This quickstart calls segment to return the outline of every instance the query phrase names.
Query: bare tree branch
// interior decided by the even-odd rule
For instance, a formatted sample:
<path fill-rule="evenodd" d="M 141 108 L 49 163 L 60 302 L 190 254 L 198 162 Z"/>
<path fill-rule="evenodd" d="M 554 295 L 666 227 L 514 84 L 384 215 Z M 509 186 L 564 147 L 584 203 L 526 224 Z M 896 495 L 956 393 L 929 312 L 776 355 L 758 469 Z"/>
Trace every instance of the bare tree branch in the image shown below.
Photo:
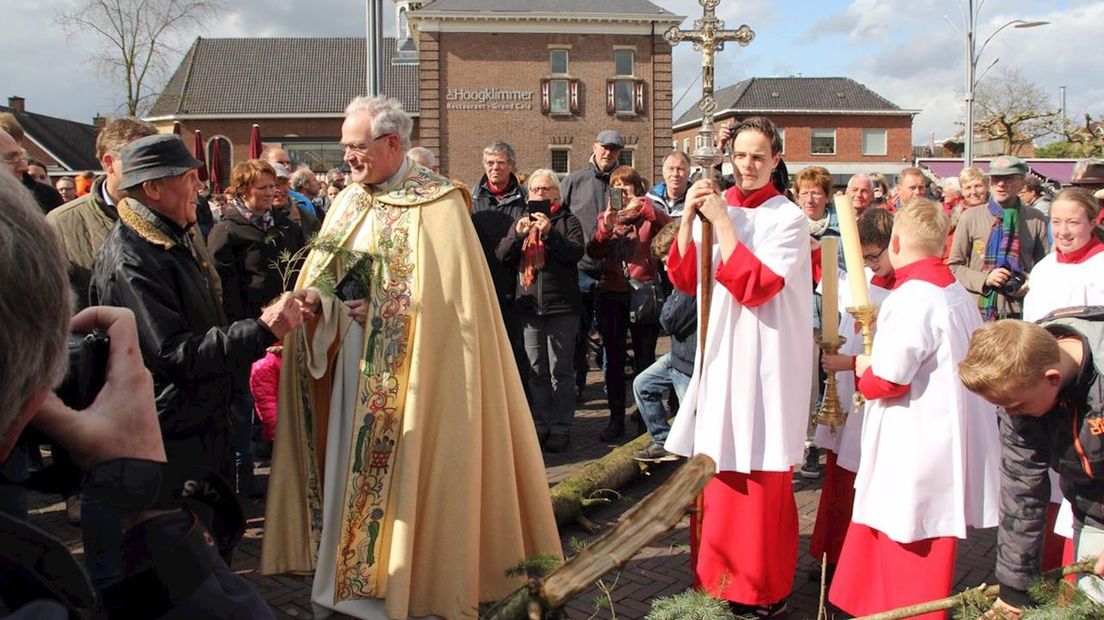
<path fill-rule="evenodd" d="M 989 140 L 1001 140 L 1004 144 L 1004 153 L 1019 154 L 1023 148 L 1033 143 L 1038 138 L 1054 133 L 1053 119 L 1057 118 L 1057 112 L 1051 111 L 1050 100 L 1041 88 L 1024 77 L 1019 68 L 1003 68 L 981 82 L 978 87 L 975 101 L 979 114 L 978 128 L 983 131 Z"/>
<path fill-rule="evenodd" d="M 146 102 L 152 98 L 151 82 L 167 76 L 170 57 L 177 53 L 182 38 L 218 15 L 225 9 L 221 0 L 82 0 L 73 8 L 55 13 L 54 21 L 69 34 L 83 33 L 93 35 L 100 43 L 100 49 L 92 53 L 92 60 L 107 70 L 113 81 L 125 89 L 125 107 L 128 115 L 137 115 Z"/>

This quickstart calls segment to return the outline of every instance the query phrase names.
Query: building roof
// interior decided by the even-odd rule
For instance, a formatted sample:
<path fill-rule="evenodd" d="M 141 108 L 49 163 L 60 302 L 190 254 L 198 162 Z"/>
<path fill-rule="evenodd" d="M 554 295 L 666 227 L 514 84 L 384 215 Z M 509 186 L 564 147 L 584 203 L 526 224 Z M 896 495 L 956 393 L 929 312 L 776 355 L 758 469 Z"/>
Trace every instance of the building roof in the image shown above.
<path fill-rule="evenodd" d="M 673 17 L 674 14 L 647 0 L 606 0 L 602 3 L 591 0 L 436 0 L 423 6 L 419 11 L 428 12 L 489 13 L 596 14 L 607 15 L 613 13 L 637 16 L 652 15 L 659 17 Z"/>
<path fill-rule="evenodd" d="M 0 105 L 0 112 L 7 112 L 14 115 L 23 129 L 27 139 L 37 145 L 52 156 L 62 168 L 71 171 L 98 170 L 102 167 L 95 155 L 95 144 L 99 129 L 92 125 L 44 115 Z"/>
<path fill-rule="evenodd" d="M 904 110 L 860 83 L 845 77 L 774 77 L 770 78 L 750 78 L 719 90 L 714 95 L 718 105 L 715 117 L 737 114 L 799 112 L 856 114 L 860 113 L 889 114 L 911 114 L 917 111 Z M 701 113 L 696 105 L 675 120 L 674 128 L 700 122 Z"/>
<path fill-rule="evenodd" d="M 151 118 L 183 118 L 211 115 L 226 117 L 236 115 L 260 118 L 286 115 L 299 116 L 339 116 L 352 98 L 365 93 L 366 75 L 366 41 L 364 37 L 330 38 L 297 38 L 197 38 L 147 115 Z M 396 39 L 388 37 L 384 41 L 382 93 L 398 98 L 409 113 L 418 113 L 418 65 L 392 65 L 391 61 L 396 52 Z"/>

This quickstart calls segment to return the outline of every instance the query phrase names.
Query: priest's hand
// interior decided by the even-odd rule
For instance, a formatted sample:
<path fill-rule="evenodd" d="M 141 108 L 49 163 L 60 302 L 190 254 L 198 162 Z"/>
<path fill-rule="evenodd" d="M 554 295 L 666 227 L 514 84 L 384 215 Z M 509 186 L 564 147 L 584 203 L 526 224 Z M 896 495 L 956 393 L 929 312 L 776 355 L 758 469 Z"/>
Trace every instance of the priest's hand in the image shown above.
<path fill-rule="evenodd" d="M 862 354 L 855 356 L 855 373 L 856 377 L 861 377 L 871 365 L 871 361 L 869 356 Z"/>
<path fill-rule="evenodd" d="M 997 598 L 992 607 L 986 613 L 981 616 L 980 620 L 1020 620 L 1022 613 L 1022 609 L 1012 606 Z"/>
<path fill-rule="evenodd" d="M 282 340 L 286 334 L 302 325 L 304 319 L 300 300 L 295 297 L 290 293 L 284 293 L 276 302 L 263 309 L 259 319 L 278 339 Z"/>
<path fill-rule="evenodd" d="M 312 321 L 317 316 L 321 309 L 321 296 L 318 290 L 313 288 L 296 290 L 292 296 L 299 301 L 303 316 L 304 322 Z"/>
<path fill-rule="evenodd" d="M 350 317 L 362 326 L 366 325 L 370 307 L 367 300 L 350 300 L 343 303 L 349 310 Z"/>

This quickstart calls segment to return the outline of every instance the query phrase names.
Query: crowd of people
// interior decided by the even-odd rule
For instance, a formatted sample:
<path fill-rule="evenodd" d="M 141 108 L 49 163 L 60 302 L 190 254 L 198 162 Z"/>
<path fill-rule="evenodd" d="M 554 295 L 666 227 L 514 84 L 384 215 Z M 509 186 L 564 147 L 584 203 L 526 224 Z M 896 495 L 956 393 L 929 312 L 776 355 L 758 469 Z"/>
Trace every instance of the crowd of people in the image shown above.
<path fill-rule="evenodd" d="M 587 165 L 563 177 L 545 168 L 522 173 L 514 147 L 498 138 L 481 151 L 485 174 L 470 186 L 442 175 L 432 151 L 410 145 L 411 119 L 394 99 L 359 97 L 347 107 L 340 137 L 347 171 L 298 169 L 280 147 L 233 166 L 227 191 L 213 196 L 199 180 L 198 162 L 179 139 L 135 118 L 108 119 L 95 145 L 103 171 L 85 190 L 66 177 L 51 189 L 22 154 L 19 131 L 2 118 L 0 158 L 12 175 L 0 175 L 5 222 L 3 286 L 37 292 L 27 305 L 0 303 L 0 325 L 36 324 L 42 331 L 4 336 L 37 349 L 33 374 L 4 381 L 2 527 L 18 528 L 27 515 L 25 484 L 40 442 L 51 442 L 70 519 L 82 527 L 84 567 L 99 598 L 61 602 L 126 610 L 125 595 L 153 579 L 187 588 L 155 603 L 177 617 L 267 617 L 261 598 L 226 567 L 242 527 L 236 502 L 203 501 L 179 489 L 207 480 L 225 496 L 267 497 L 262 572 L 314 572 L 312 603 L 359 618 L 457 617 L 521 584 L 506 571 L 528 556 L 561 553 L 541 454 L 569 452 L 592 361 L 600 370 L 609 414 L 597 440 L 618 445 L 632 431 L 652 437 L 636 459 L 657 463 L 705 453 L 718 467 L 691 518 L 694 583 L 742 613 L 768 618 L 784 613 L 798 558 L 798 522 L 791 475 L 825 478 L 809 552 L 829 564 L 830 601 L 847 614 L 863 615 L 948 595 L 958 541 L 969 527 L 999 527 L 997 612 L 1017 618 L 1032 576 L 1064 559 L 1104 552 L 1099 428 L 1104 309 L 1104 262 L 1100 204 L 1091 192 L 1104 188 L 1104 162 L 1080 163 L 1072 187 L 1051 193 L 1018 157 L 1006 155 L 947 180 L 907 166 L 891 185 L 878 174 L 856 174 L 839 190 L 825 166 L 786 172 L 778 132 L 767 118 L 748 118 L 719 133 L 732 173 L 695 170 L 687 153 L 669 152 L 656 185 L 619 159 L 626 142 L 615 129 L 597 133 Z M 111 337 L 106 384 L 85 412 L 76 413 L 49 394 L 62 363 L 62 334 L 95 328 Z M 855 306 L 856 277 L 879 308 L 871 352 L 865 351 L 851 316 L 825 310 Z M 848 275 L 844 248 L 826 257 L 822 247 L 848 224 L 856 228 L 865 273 Z M 826 375 L 835 374 L 846 422 L 840 427 L 815 424 Z M 828 322 L 849 338 L 837 354 L 821 355 L 816 337 Z M 273 461 L 267 493 L 252 479 L 257 457 Z M 703 221 L 712 227 L 711 267 L 702 262 Z M 28 247 L 37 267 L 11 268 Z M 168 549 L 196 560 L 175 570 Z M 670 351 L 657 358 L 658 339 L 670 336 Z M 712 288 L 709 308 L 701 307 L 703 285 Z M 39 434 L 19 432 L 31 417 Z M 1086 575 L 1083 590 L 1101 587 Z"/>

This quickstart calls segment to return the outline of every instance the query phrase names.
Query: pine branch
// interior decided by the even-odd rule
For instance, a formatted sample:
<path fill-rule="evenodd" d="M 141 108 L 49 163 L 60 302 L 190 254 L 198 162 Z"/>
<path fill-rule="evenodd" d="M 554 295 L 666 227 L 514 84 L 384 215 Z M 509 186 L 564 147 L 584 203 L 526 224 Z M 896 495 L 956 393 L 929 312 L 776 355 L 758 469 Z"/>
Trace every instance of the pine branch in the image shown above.
<path fill-rule="evenodd" d="M 999 586 L 995 585 L 989 586 L 982 584 L 976 587 L 968 589 L 956 595 L 942 599 L 908 606 L 892 610 L 856 618 L 853 620 L 898 620 L 933 612 L 962 608 L 966 609 L 982 607 L 987 610 L 999 593 Z M 1040 580 L 1055 581 L 1069 574 L 1092 572 L 1095 560 L 1086 560 L 1074 564 L 1050 571 L 1040 576 Z"/>

